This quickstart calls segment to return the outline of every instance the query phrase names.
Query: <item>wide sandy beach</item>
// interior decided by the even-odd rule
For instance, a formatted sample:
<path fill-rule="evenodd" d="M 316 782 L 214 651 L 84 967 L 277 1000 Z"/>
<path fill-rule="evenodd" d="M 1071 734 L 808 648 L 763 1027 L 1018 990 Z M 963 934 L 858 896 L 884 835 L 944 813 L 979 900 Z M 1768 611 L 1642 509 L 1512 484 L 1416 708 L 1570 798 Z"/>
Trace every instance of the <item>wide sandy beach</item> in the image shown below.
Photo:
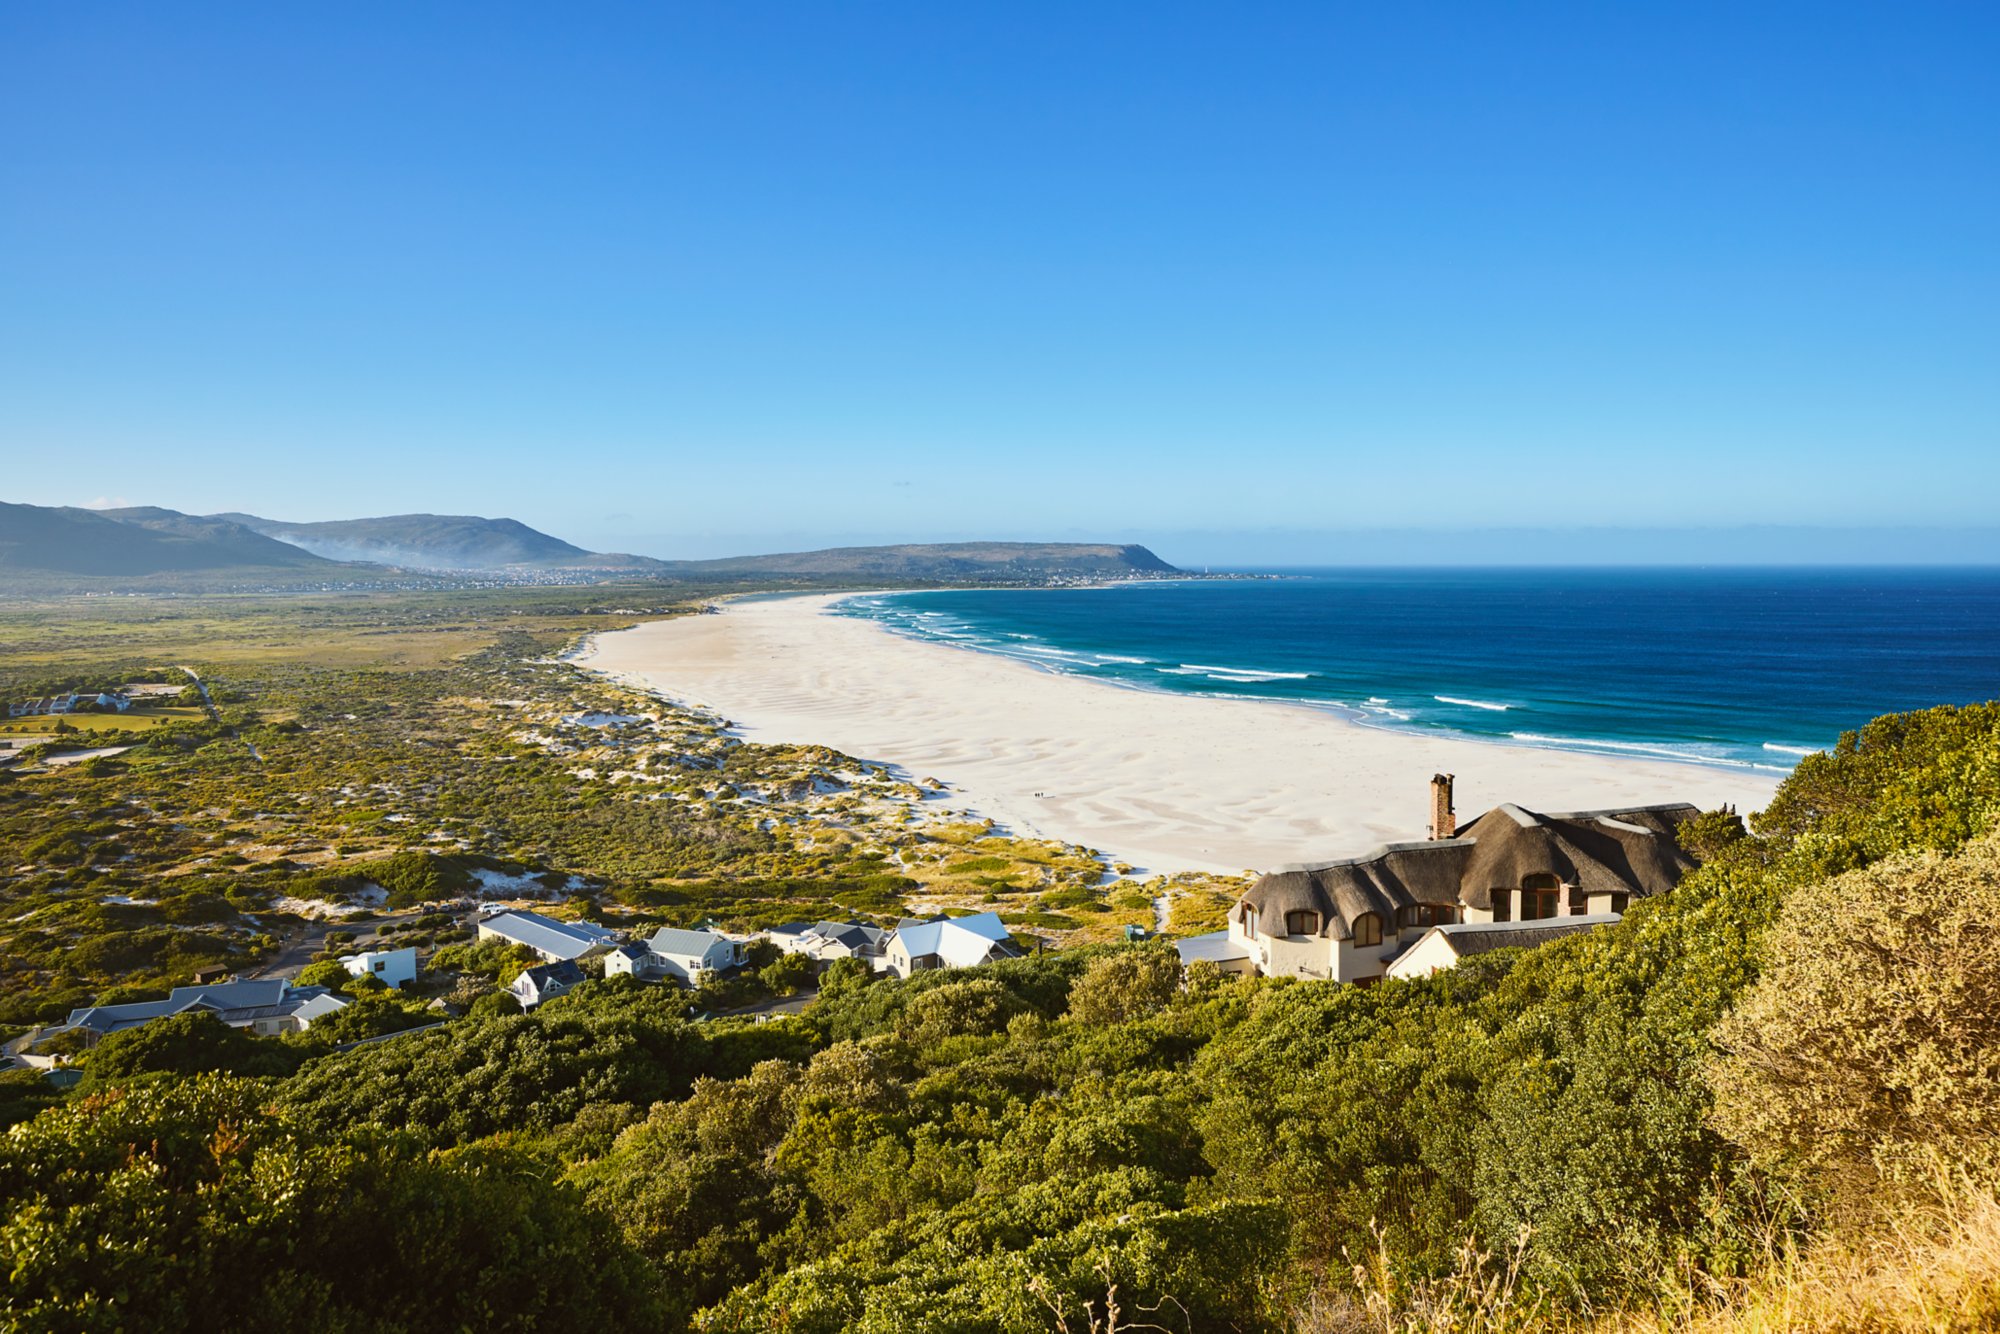
<path fill-rule="evenodd" d="M 1273 702 L 1182 697 L 1063 676 L 994 655 L 914 641 L 867 621 L 825 614 L 835 596 L 731 602 L 721 614 L 680 617 L 599 636 L 576 661 L 672 699 L 720 713 L 746 740 L 820 744 L 950 785 L 942 804 L 990 817 L 1015 832 L 1079 843 L 1147 871 L 1207 870 L 1231 873 L 1356 854 L 1382 841 L 1425 837 L 1431 774 L 1454 772 L 1461 820 L 1508 800 L 1546 812 L 1675 801 L 1758 810 L 1776 787 L 1771 776 L 1675 763 L 1627 760 L 1388 731 L 1354 724 L 1327 711 Z"/>

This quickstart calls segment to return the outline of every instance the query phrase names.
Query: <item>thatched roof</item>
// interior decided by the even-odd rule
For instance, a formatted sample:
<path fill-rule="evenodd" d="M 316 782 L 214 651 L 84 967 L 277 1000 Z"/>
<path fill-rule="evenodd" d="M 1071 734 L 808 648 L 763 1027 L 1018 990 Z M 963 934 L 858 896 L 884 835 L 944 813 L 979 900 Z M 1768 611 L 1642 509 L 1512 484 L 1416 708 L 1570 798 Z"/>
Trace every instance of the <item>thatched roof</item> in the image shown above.
<path fill-rule="evenodd" d="M 1551 874 L 1588 892 L 1622 892 L 1641 896 L 1665 892 L 1695 863 L 1675 840 L 1679 823 L 1697 812 L 1692 805 L 1680 803 L 1627 809 L 1541 815 L 1511 804 L 1499 806 L 1447 839 L 1385 845 L 1354 859 L 1279 867 L 1259 879 L 1238 905 L 1256 910 L 1267 933 L 1283 934 L 1286 913 L 1311 910 L 1320 916 L 1319 936 L 1348 939 L 1354 919 L 1373 911 L 1393 931 L 1397 909 L 1425 905 L 1492 909 L 1492 890 L 1519 888 L 1529 875 Z"/>

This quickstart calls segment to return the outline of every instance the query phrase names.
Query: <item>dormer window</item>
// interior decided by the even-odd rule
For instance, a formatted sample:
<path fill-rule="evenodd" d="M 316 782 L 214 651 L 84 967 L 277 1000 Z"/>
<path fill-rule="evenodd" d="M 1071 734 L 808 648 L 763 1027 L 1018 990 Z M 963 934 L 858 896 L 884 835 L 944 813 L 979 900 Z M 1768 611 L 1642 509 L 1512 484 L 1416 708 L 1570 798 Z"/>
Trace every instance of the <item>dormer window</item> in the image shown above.
<path fill-rule="evenodd" d="M 1372 913 L 1365 913 L 1355 919 L 1352 928 L 1353 944 L 1358 947 L 1379 946 L 1382 941 L 1382 920 L 1379 915 Z"/>
<path fill-rule="evenodd" d="M 1416 904 L 1400 909 L 1398 915 L 1400 928 L 1426 928 L 1437 925 L 1455 923 L 1458 919 L 1458 910 L 1454 905 L 1431 904 Z"/>
<path fill-rule="evenodd" d="M 1318 934 L 1320 920 L 1318 912 L 1309 910 L 1294 910 L 1286 913 L 1286 934 L 1292 936 L 1309 936 Z"/>
<path fill-rule="evenodd" d="M 1558 910 L 1559 878 L 1552 874 L 1534 874 L 1524 878 L 1521 893 L 1521 920 L 1538 920 L 1556 917 Z"/>

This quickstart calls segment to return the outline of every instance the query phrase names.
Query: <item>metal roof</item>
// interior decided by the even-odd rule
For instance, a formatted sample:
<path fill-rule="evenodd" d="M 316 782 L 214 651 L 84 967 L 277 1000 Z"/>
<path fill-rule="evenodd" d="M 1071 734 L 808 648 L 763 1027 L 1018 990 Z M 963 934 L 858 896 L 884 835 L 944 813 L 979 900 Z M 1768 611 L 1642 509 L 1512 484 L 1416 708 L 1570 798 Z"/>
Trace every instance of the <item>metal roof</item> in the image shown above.
<path fill-rule="evenodd" d="M 511 910 L 483 919 L 479 927 L 559 960 L 575 959 L 597 946 L 616 943 L 618 933 L 597 924 L 583 921 L 564 922 L 527 910 Z"/>

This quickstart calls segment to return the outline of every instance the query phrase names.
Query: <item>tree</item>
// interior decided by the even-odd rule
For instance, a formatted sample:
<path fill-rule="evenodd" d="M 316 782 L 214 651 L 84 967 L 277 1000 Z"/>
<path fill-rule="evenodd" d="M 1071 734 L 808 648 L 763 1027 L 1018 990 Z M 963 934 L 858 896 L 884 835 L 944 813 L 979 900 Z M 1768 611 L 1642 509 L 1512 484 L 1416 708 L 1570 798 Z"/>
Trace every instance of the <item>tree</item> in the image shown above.
<path fill-rule="evenodd" d="M 854 958 L 844 958 L 832 961 L 821 974 L 819 988 L 822 999 L 830 999 L 848 996 L 862 989 L 874 980 L 873 970 L 865 960 Z"/>
<path fill-rule="evenodd" d="M 91 1051 L 85 1062 L 86 1085 L 95 1088 L 145 1074 L 219 1072 L 239 1074 L 282 1075 L 297 1067 L 299 1058 L 279 1043 L 259 1040 L 246 1032 L 226 1026 L 210 1012 L 198 1011 L 167 1016 L 103 1038 Z"/>
<path fill-rule="evenodd" d="M 337 990 L 343 990 L 351 977 L 345 965 L 335 959 L 325 959 L 308 964 L 298 975 L 294 982 L 301 987 L 322 986 Z"/>
<path fill-rule="evenodd" d="M 758 978 L 763 985 L 775 995 L 791 995 L 810 983 L 814 974 L 813 962 L 803 954 L 786 953 L 781 955 L 758 971 Z"/>
<path fill-rule="evenodd" d="M 1124 947 L 1091 962 L 1069 992 L 1069 1014 L 1087 1025 L 1118 1023 L 1159 1012 L 1172 1002 L 1180 987 L 1182 971 L 1178 955 L 1171 947 L 1160 944 Z"/>
<path fill-rule="evenodd" d="M 1960 1172 L 1987 1186 L 2000 1185 L 2000 930 L 2000 835 L 1991 835 L 1954 856 L 1909 855 L 1802 888 L 1792 895 L 1766 941 L 1767 972 L 1714 1033 L 1726 1055 L 1711 1066 L 1715 1123 L 1772 1168 L 1798 1175 L 1849 1214 L 1928 1195 Z"/>
<path fill-rule="evenodd" d="M 385 1142 L 362 1149 L 298 1133 L 257 1083 L 200 1075 L 71 1100 L 0 1137 L 0 1264 L 10 1279 L 0 1290 L 0 1324 L 15 1328 L 105 1331 L 282 1328 L 326 1334 L 359 1328 L 389 1334 L 444 1329 L 595 1331 L 612 1311 L 629 1327 L 656 1327 L 661 1314 L 647 1271 L 607 1222 L 583 1207 L 576 1194 L 512 1155 L 492 1150 L 427 1157 Z"/>
<path fill-rule="evenodd" d="M 987 977 L 972 977 L 932 987 L 911 999 L 902 1016 L 901 1035 L 920 1048 L 954 1037 L 987 1035 L 1003 1031 L 1008 1020 L 1026 1006 L 998 981 Z"/>

